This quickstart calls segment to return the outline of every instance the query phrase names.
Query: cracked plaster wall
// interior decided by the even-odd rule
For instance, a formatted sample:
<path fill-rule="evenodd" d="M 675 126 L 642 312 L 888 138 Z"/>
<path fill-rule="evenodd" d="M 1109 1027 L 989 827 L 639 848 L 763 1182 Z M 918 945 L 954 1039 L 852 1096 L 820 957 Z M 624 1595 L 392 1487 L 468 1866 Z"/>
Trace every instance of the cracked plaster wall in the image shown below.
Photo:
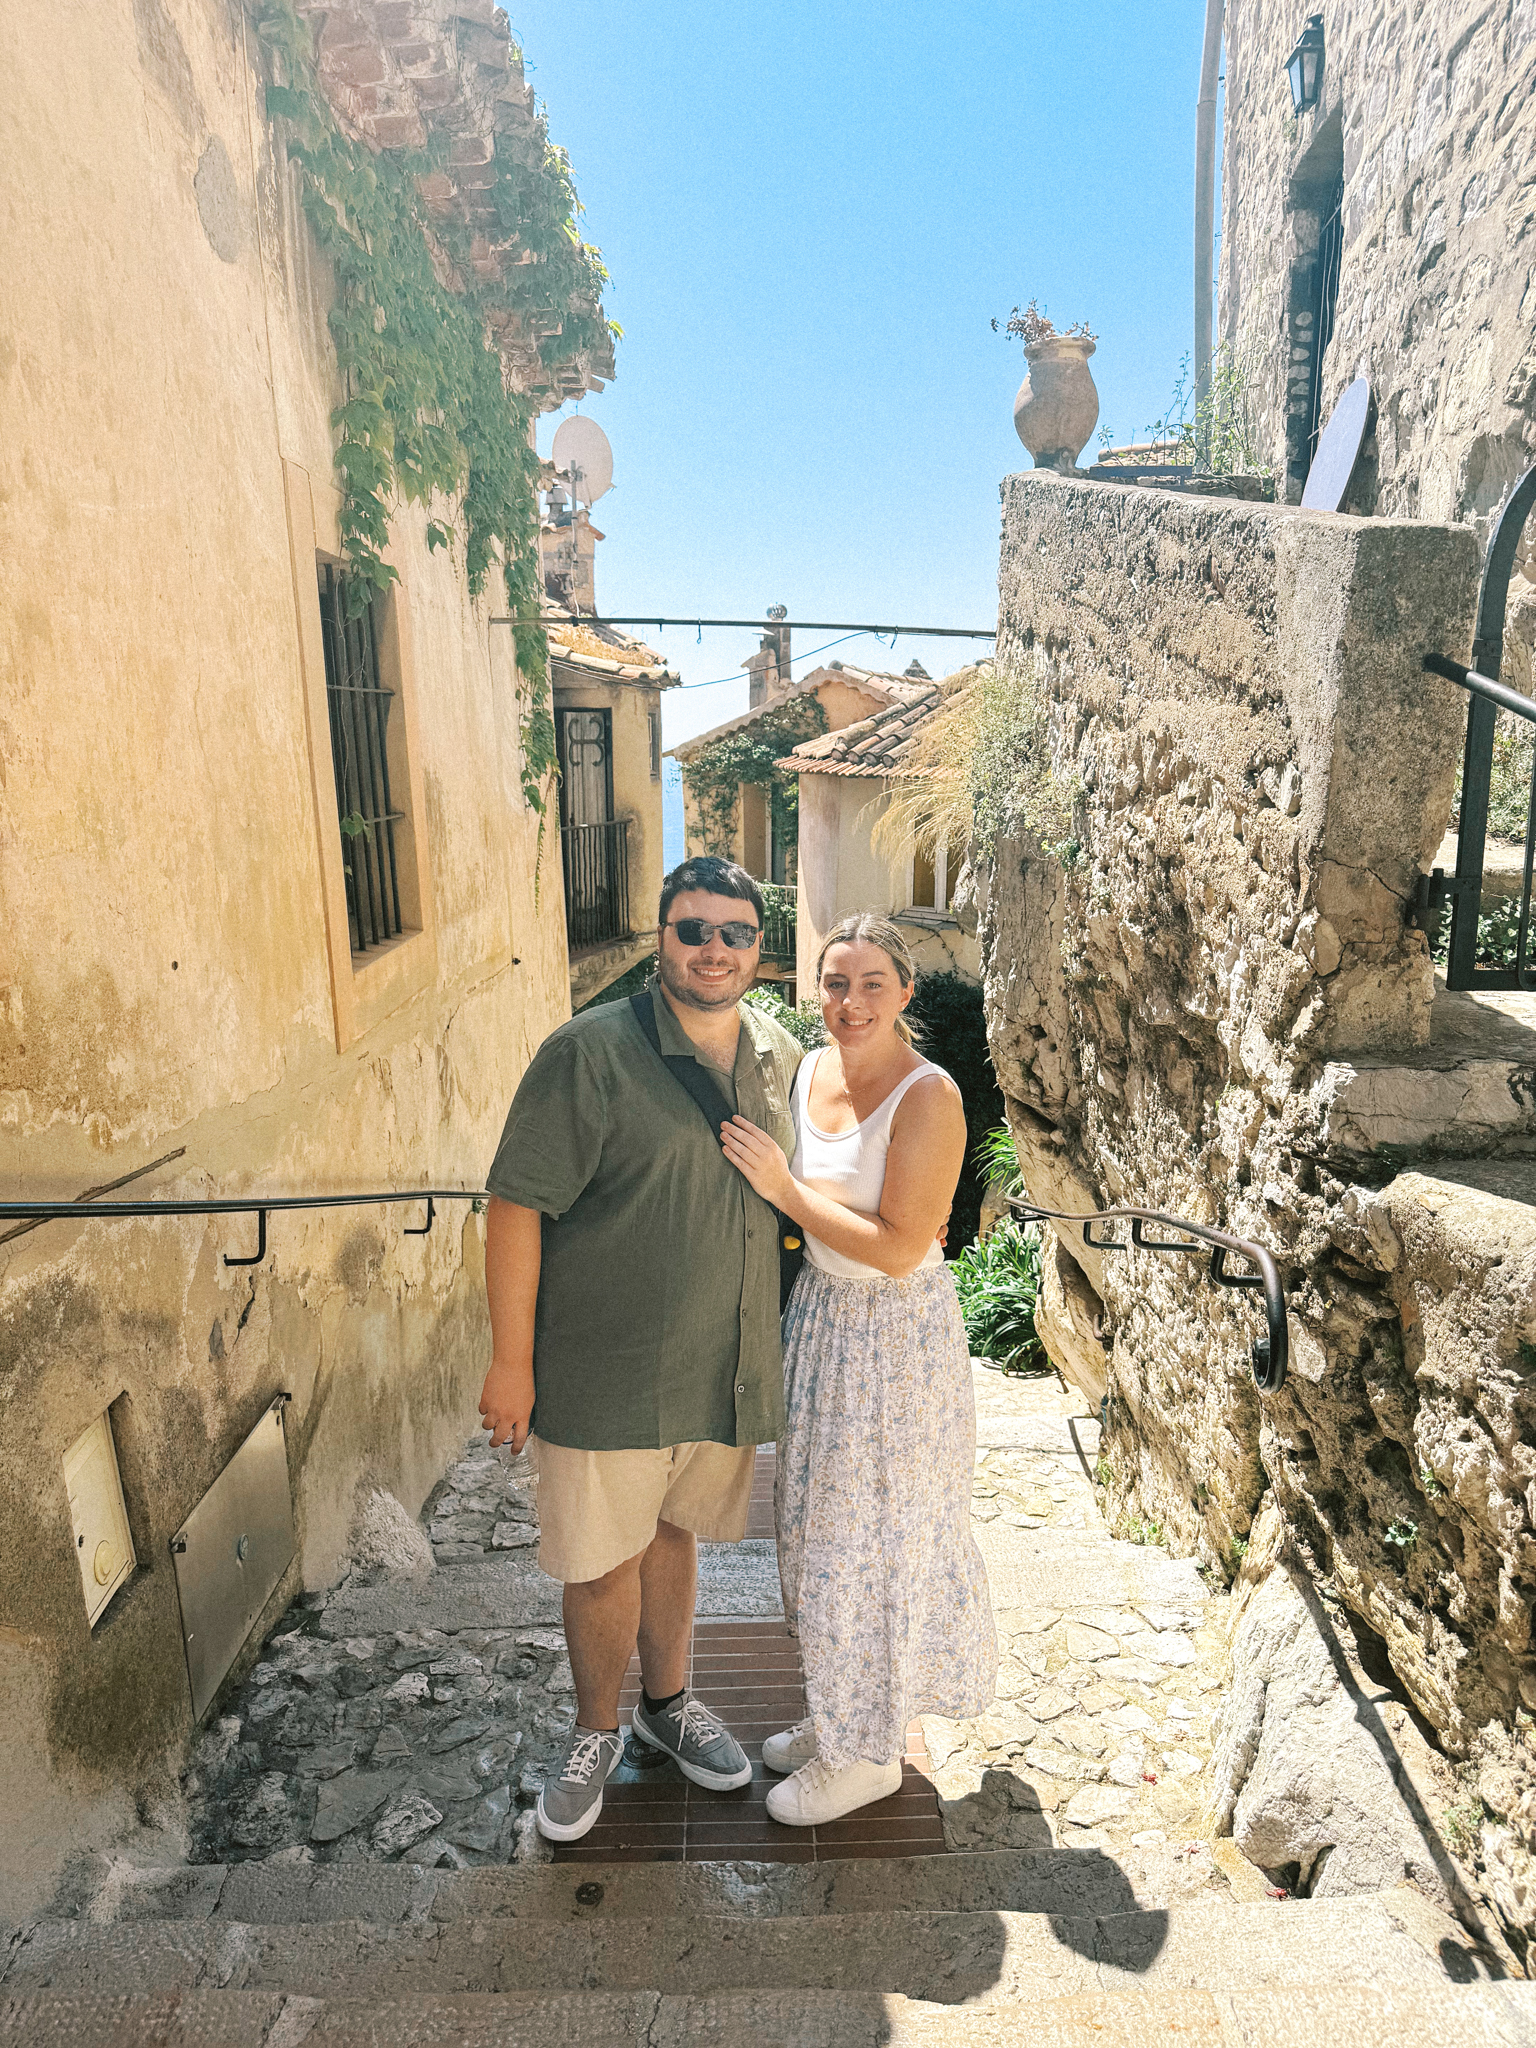
<path fill-rule="evenodd" d="M 1253 1300 L 1216 1289 L 1193 1260 L 1091 1250 L 1064 1224 L 1047 1264 L 1041 1328 L 1064 1371 L 1109 1402 L 1104 1447 L 1112 1508 L 1229 1574 L 1266 1499 L 1277 1504 L 1287 1545 L 1346 1602 L 1452 1758 L 1481 1760 L 1501 1801 L 1485 1857 L 1502 1921 L 1522 1948 L 1536 1925 L 1529 1889 L 1532 1761 L 1520 1732 L 1536 1703 L 1530 1605 L 1536 1586 L 1536 1180 L 1524 1097 L 1532 1034 L 1487 1017 L 1473 1093 L 1491 1099 L 1487 1068 L 1503 1063 L 1504 1110 L 1459 1133 L 1435 1115 L 1465 1084 L 1431 1064 L 1469 1053 L 1467 1019 L 1443 1022 L 1449 1048 L 1427 1046 L 1433 985 L 1423 937 L 1404 922 L 1413 879 L 1443 832 L 1464 714 L 1417 666 L 1423 647 L 1465 647 L 1478 565 L 1472 531 L 1156 495 L 1029 474 L 1004 485 L 1001 654 L 1032 669 L 1043 697 L 1056 785 L 1072 792 L 1074 849 L 1063 859 L 1023 836 L 1002 839 L 976 876 L 989 1038 L 1031 1194 L 1053 1207 L 1083 1212 L 1123 1201 L 1217 1223 L 1268 1244 L 1281 1264 L 1291 1310 L 1292 1374 L 1283 1392 L 1260 1401 L 1247 1371 Z M 1437 1163 L 1402 1173 L 1405 1135 Z"/>
<path fill-rule="evenodd" d="M 115 0 L 103 7 L 13 11 L 0 31 L 0 101 L 16 143 L 1 374 L 5 391 L 0 582 L 0 1186 L 68 1198 L 183 1146 L 184 1157 L 125 1195 L 481 1184 L 510 1094 L 533 1049 L 568 1007 L 560 884 L 519 793 L 517 678 L 449 552 L 428 553 L 420 507 L 399 514 L 391 546 L 411 620 L 436 928 L 436 980 L 337 1054 L 317 834 L 305 716 L 282 461 L 330 477 L 335 374 L 326 325 L 330 289 L 261 110 L 260 50 L 239 8 L 198 0 Z M 429 1237 L 405 1237 L 406 1209 L 273 1217 L 265 1262 L 242 1272 L 221 1263 L 252 1248 L 253 1219 L 44 1226 L 0 1248 L 0 1742 L 7 1805 L 0 1886 L 7 1907 L 36 1902 L 63 1858 L 160 1809 L 191 1712 L 168 1540 L 276 1392 L 285 1389 L 300 1554 L 273 1605 L 339 1571 L 358 1481 L 382 1485 L 415 1511 L 471 1425 L 485 1351 L 481 1223 L 465 1206 L 445 1209 Z M 110 1401 L 139 1569 L 88 1630 L 61 1467 L 64 1449 Z"/>

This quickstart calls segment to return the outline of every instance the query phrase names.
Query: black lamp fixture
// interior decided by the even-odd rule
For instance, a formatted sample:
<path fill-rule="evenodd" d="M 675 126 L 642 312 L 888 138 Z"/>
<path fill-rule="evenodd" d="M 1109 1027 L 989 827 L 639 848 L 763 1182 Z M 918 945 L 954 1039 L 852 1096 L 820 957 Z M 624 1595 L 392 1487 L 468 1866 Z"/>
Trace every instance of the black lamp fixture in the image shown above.
<path fill-rule="evenodd" d="M 1297 115 L 1315 108 L 1319 100 L 1324 68 L 1324 32 L 1322 15 L 1314 14 L 1308 18 L 1295 46 L 1287 60 L 1287 69 L 1294 110 Z"/>

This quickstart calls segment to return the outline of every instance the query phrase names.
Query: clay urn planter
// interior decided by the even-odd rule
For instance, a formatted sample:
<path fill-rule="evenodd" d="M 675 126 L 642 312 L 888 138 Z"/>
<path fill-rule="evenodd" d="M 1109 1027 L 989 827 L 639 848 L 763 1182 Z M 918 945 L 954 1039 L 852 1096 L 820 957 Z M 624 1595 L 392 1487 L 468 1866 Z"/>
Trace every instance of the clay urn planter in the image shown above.
<path fill-rule="evenodd" d="M 1090 437 L 1099 415 L 1098 393 L 1087 362 L 1097 346 L 1089 334 L 1049 335 L 1024 347 L 1029 370 L 1014 402 L 1013 417 L 1017 434 L 1038 467 L 1072 474 L 1078 456 Z"/>

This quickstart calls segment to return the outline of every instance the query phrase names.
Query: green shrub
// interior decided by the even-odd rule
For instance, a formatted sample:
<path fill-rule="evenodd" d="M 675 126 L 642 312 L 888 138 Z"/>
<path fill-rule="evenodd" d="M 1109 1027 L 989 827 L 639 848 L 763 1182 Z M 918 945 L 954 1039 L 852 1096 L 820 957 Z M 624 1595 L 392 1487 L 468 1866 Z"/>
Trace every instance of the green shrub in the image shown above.
<path fill-rule="evenodd" d="M 807 1050 L 816 1049 L 827 1042 L 819 1003 L 813 998 L 804 999 L 796 1008 L 792 1008 L 770 987 L 755 987 L 742 999 L 771 1017 L 793 1036 Z"/>
<path fill-rule="evenodd" d="M 1520 896 L 1486 899 L 1480 908 L 1475 959 L 1477 967 L 1512 971 L 1517 962 L 1520 910 Z M 1448 907 L 1441 916 L 1433 957 L 1442 969 L 1447 963 L 1449 954 L 1451 915 Z M 1532 924 L 1536 927 L 1536 901 L 1533 901 Z"/>
<path fill-rule="evenodd" d="M 998 1188 L 1008 1195 L 1023 1195 L 1025 1191 L 1014 1138 L 1008 1124 L 1002 1123 L 987 1132 L 973 1152 L 974 1162 L 985 1183 Z"/>
<path fill-rule="evenodd" d="M 972 1355 L 993 1360 L 1009 1373 L 1039 1373 L 1049 1370 L 1049 1361 L 1035 1329 L 1034 1314 L 1039 1292 L 1041 1249 L 1037 1231 L 1004 1220 L 995 1227 L 984 1242 L 969 1243 L 951 1263 Z"/>

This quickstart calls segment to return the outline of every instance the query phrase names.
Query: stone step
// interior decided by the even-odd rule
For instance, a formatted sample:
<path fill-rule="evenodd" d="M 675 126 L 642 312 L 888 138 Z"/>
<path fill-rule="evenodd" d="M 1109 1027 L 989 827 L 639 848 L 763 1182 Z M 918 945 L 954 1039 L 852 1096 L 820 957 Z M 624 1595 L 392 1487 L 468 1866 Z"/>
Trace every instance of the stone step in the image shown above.
<path fill-rule="evenodd" d="M 38 1991 L 145 1993 L 222 1989 L 331 1998 L 658 1988 L 677 1996 L 704 1996 L 734 1990 L 872 1991 L 946 2003 L 1052 1997 L 1134 1989 L 1222 1991 L 1313 1984 L 1395 1987 L 1444 1984 L 1450 1974 L 1477 1974 L 1466 1945 L 1438 1932 L 1452 1924 L 1389 1895 L 1246 1905 L 1203 1901 L 1159 1911 L 1100 1916 L 1002 1912 L 873 1911 L 773 1918 L 595 1916 L 573 1922 L 511 1916 L 379 1923 L 358 1920 L 261 1924 L 220 1920 L 164 1920 L 105 1926 L 86 1920 L 40 1922 L 12 1936 L 0 1950 L 0 1991 L 9 1996 Z"/>
<path fill-rule="evenodd" d="M 978 2048 L 980 2016 L 975 2008 L 864 1994 L 772 1991 L 685 1998 L 648 1991 L 530 1996 L 526 1994 L 311 1999 L 272 1993 L 193 1990 L 165 1995 L 41 1992 L 0 1999 L 0 2042 L 55 2048 L 294 2048 L 305 2042 L 341 2048 L 640 2048 Z M 989 2048 L 1143 2048 L 1162 2039 L 1186 2048 L 1329 2048 L 1527 2048 L 1536 2034 L 1536 1985 L 1481 1984 L 1358 1988 L 1334 1986 L 1255 1990 L 1096 1993 L 987 2007 L 984 2038 Z"/>
<path fill-rule="evenodd" d="M 619 1917 L 723 1916 L 755 1919 L 896 1910 L 943 1912 L 996 1910 L 1098 1917 L 1165 1903 L 1161 1898 L 1137 1898 L 1120 1864 L 1098 1851 L 998 1850 L 810 1864 L 732 1861 L 660 1864 L 556 1864 L 488 1867 L 461 1872 L 367 1861 L 327 1865 L 262 1862 L 136 1870 L 119 1863 L 88 1904 L 88 1917 L 101 1924 L 173 1920 L 297 1924 L 358 1919 L 379 1925 L 513 1917 L 564 1921 Z"/>
<path fill-rule="evenodd" d="M 417 1576 L 402 1573 L 353 1579 L 328 1594 L 309 1596 L 308 1604 L 319 1611 L 318 1632 L 335 1640 L 435 1629 L 450 1633 L 467 1629 L 504 1630 L 532 1625 L 557 1627 L 561 1621 L 561 1587 L 539 1570 L 530 1552 L 512 1551 L 467 1561 L 440 1563 L 434 1571 Z M 770 1618 L 782 1615 L 775 1545 L 771 1540 L 753 1539 L 736 1544 L 700 1545 L 696 1614 L 701 1618 Z"/>

